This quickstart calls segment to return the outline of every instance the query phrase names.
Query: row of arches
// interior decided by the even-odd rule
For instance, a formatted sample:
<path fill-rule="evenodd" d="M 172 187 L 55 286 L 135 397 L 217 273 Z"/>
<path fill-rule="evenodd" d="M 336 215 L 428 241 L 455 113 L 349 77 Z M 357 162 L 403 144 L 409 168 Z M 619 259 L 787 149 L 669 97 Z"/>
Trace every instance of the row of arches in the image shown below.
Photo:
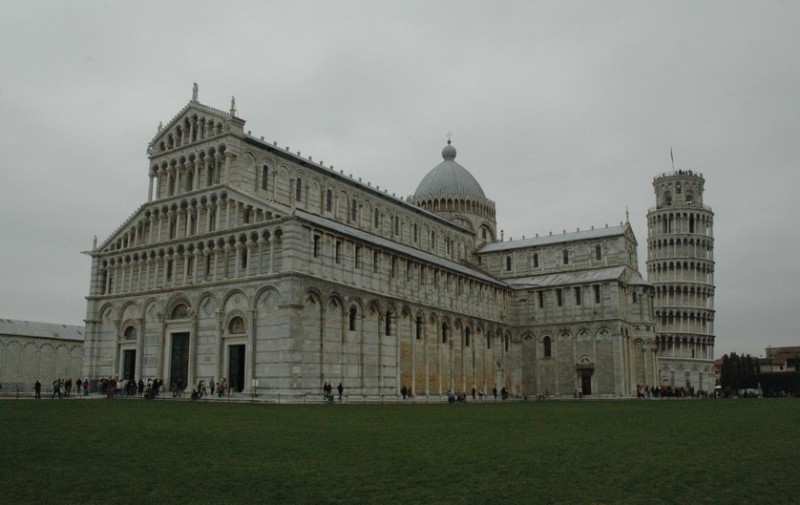
<path fill-rule="evenodd" d="M 161 139 L 158 143 L 158 148 L 159 152 L 165 152 L 195 142 L 205 140 L 224 133 L 224 122 L 217 118 L 196 114 L 185 116 L 181 121 L 176 122 L 169 132 L 163 134 Z"/>
<path fill-rule="evenodd" d="M 459 196 L 444 196 L 440 197 L 419 199 L 421 198 L 415 198 L 414 203 L 419 206 L 434 213 L 443 212 L 461 212 L 476 215 L 482 218 L 494 221 L 496 218 L 495 203 L 489 200 L 481 201 L 476 201 L 469 197 Z"/>
<path fill-rule="evenodd" d="M 648 259 L 652 260 L 657 259 L 665 259 L 681 257 L 707 259 L 713 259 L 713 250 L 714 246 L 713 239 L 699 239 L 689 238 L 677 239 L 672 238 L 668 239 L 652 239 L 648 240 Z"/>
<path fill-rule="evenodd" d="M 512 386 L 511 362 L 516 344 L 509 330 L 496 325 L 451 314 L 378 299 L 345 298 L 334 292 L 326 295 L 314 290 L 308 290 L 304 304 L 305 334 L 319 335 L 318 369 L 321 382 L 336 382 L 358 376 L 357 387 L 366 394 L 370 391 L 382 391 L 395 394 L 405 385 L 420 394 L 440 395 L 446 391 L 468 391 L 472 387 L 488 389 L 492 387 Z M 380 372 L 388 367 L 396 372 L 388 377 Z"/>
<path fill-rule="evenodd" d="M 663 358 L 677 358 L 707 360 L 713 360 L 714 344 L 714 337 L 710 335 L 705 336 L 679 335 L 668 335 L 661 334 L 656 337 L 655 344 L 658 350 L 659 356 Z"/>
<path fill-rule="evenodd" d="M 124 363 L 121 357 L 126 350 L 139 350 L 141 375 L 154 376 L 170 372 L 169 340 L 174 328 L 187 328 L 191 333 L 191 352 L 188 379 L 212 375 L 224 365 L 220 349 L 232 343 L 241 343 L 246 349 L 247 385 L 252 378 L 262 380 L 262 388 L 286 387 L 287 381 L 293 381 L 291 388 L 315 393 L 323 382 L 343 381 L 352 395 L 398 394 L 403 385 L 413 388 L 417 394 L 439 395 L 448 389 L 511 387 L 517 342 L 507 328 L 493 323 L 380 298 L 363 298 L 355 294 L 309 289 L 303 292 L 303 304 L 291 303 L 292 293 L 280 291 L 273 286 L 265 286 L 253 293 L 234 289 L 221 294 L 206 290 L 194 294 L 179 292 L 166 300 L 151 298 L 118 306 L 109 302 L 100 307 L 98 320 L 92 320 L 91 332 L 111 333 L 115 336 L 117 373 Z M 270 361 L 269 354 L 261 356 L 259 349 L 281 350 L 294 356 L 294 360 Z M 167 332 L 153 340 L 143 341 L 143 336 L 157 330 Z M 208 337 L 216 338 L 216 344 L 208 346 Z M 266 382 L 265 370 L 274 383 Z M 159 362 L 142 370 L 141 365 Z"/>
<path fill-rule="evenodd" d="M 668 260 L 652 260 L 647 262 L 647 269 L 649 274 L 654 274 L 658 275 L 672 273 L 676 273 L 680 274 L 682 272 L 695 273 L 701 276 L 706 276 L 714 273 L 714 262 L 705 260 L 680 261 Z"/>
<path fill-rule="evenodd" d="M 282 228 L 269 228 L 193 242 L 188 242 L 147 250 L 141 250 L 126 254 L 120 254 L 104 258 L 100 264 L 95 294 L 106 295 L 183 285 L 268 274 L 282 269 L 283 257 Z"/>
<path fill-rule="evenodd" d="M 222 229 L 254 223 L 260 223 L 280 218 L 280 215 L 248 203 L 229 198 L 227 192 L 214 192 L 193 198 L 187 198 L 167 204 L 155 204 L 141 211 L 141 217 L 128 224 L 128 229 L 121 233 L 116 231 L 117 239 L 104 248 L 107 252 L 152 244 L 168 240 L 181 239 Z"/>
<path fill-rule="evenodd" d="M 662 211 L 648 214 L 648 236 L 653 237 L 663 234 L 671 234 L 675 233 L 694 234 L 704 235 L 709 237 L 713 235 L 713 215 L 710 211 L 704 212 L 667 212 Z"/>
<path fill-rule="evenodd" d="M 536 359 L 553 358 L 558 347 L 558 342 L 570 342 L 570 347 L 573 338 L 586 341 L 596 339 L 608 339 L 611 335 L 611 330 L 604 326 L 593 330 L 586 328 L 578 328 L 575 332 L 565 329 L 559 331 L 549 330 L 544 330 L 540 332 L 527 332 L 522 335 L 522 344 L 529 346 L 533 346 L 535 350 Z"/>
<path fill-rule="evenodd" d="M 150 171 L 150 185 L 148 197 L 148 202 L 153 200 L 153 180 L 157 182 L 155 194 L 156 198 L 162 199 L 216 185 L 225 179 L 229 166 L 227 147 L 224 143 L 219 145 L 200 149 L 195 152 L 167 160 L 162 161 L 151 166 Z"/>
<path fill-rule="evenodd" d="M 83 342 L 62 342 L 49 339 L 31 338 L 9 338 L 0 340 L 0 383 L 3 387 L 3 392 L 10 394 L 16 391 L 32 391 L 37 380 L 41 382 L 44 390 L 51 389 L 50 385 L 55 378 L 72 379 L 82 378 L 83 349 Z"/>
<path fill-rule="evenodd" d="M 714 311 L 710 309 L 683 310 L 676 308 L 660 308 L 655 310 L 656 318 L 660 319 L 663 327 L 668 327 L 682 320 L 710 322 L 714 320 Z"/>
<path fill-rule="evenodd" d="M 676 332 L 702 334 L 709 335 L 713 334 L 714 311 L 710 309 L 702 310 L 704 309 L 684 310 L 669 308 L 665 309 L 657 309 L 655 315 L 657 326 L 661 332 Z"/>
<path fill-rule="evenodd" d="M 655 287 L 656 306 L 662 307 L 667 306 L 674 306 L 690 308 L 695 307 L 700 308 L 713 309 L 713 302 L 715 291 L 714 286 L 700 285 L 670 285 L 662 284 Z"/>

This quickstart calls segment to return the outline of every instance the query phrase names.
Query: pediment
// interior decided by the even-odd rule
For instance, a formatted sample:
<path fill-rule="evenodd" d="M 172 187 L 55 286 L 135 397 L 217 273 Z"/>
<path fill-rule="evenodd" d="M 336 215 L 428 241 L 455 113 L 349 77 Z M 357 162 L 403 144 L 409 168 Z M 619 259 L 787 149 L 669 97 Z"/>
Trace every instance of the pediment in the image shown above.
<path fill-rule="evenodd" d="M 148 152 L 152 157 L 192 143 L 201 141 L 232 132 L 242 134 L 245 121 L 228 112 L 210 107 L 192 99 L 166 125 L 160 124 L 156 134 L 149 144 Z"/>

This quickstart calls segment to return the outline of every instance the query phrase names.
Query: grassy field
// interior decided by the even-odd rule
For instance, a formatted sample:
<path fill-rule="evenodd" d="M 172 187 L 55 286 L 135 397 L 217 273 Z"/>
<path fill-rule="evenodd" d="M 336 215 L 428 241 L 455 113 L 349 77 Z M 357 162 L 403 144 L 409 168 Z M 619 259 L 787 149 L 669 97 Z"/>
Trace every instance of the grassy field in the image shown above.
<path fill-rule="evenodd" d="M 800 400 L 544 402 L 450 405 L 328 405 L 308 406 L 124 400 L 0 400 L 0 504 L 83 504 L 378 503 L 385 504 L 630 503 L 643 504 L 796 503 L 800 438 Z"/>

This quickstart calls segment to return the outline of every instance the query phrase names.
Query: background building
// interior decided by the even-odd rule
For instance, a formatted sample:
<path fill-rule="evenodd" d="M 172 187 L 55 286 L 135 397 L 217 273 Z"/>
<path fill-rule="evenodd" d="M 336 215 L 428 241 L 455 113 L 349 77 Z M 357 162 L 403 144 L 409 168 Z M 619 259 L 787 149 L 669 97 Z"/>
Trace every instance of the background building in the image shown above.
<path fill-rule="evenodd" d="M 82 376 L 84 331 L 84 327 L 57 324 L 0 319 L 0 381 L 2 394 L 12 394 L 18 391 L 25 392 L 33 391 L 36 380 L 40 380 L 44 390 L 52 389 L 52 381 L 58 378 L 75 380 Z"/>
<path fill-rule="evenodd" d="M 800 346 L 796 346 L 774 347 L 770 346 L 765 349 L 765 358 L 759 359 L 760 372 L 764 373 L 795 373 L 800 371 Z"/>

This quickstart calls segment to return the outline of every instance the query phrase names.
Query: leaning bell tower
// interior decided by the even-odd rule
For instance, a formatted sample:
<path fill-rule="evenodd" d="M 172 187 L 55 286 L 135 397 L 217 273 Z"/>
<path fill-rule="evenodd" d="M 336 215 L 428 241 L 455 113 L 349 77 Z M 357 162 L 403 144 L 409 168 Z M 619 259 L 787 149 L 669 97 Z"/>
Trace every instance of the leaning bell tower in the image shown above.
<path fill-rule="evenodd" d="M 703 201 L 705 179 L 703 175 L 689 170 L 674 170 L 654 178 L 653 183 L 657 204 L 648 211 L 648 250 L 647 263 L 648 281 L 656 288 L 653 303 L 655 322 L 659 385 L 683 389 L 688 393 L 712 392 L 715 384 L 713 367 L 714 351 L 714 265 L 713 212 Z"/>

